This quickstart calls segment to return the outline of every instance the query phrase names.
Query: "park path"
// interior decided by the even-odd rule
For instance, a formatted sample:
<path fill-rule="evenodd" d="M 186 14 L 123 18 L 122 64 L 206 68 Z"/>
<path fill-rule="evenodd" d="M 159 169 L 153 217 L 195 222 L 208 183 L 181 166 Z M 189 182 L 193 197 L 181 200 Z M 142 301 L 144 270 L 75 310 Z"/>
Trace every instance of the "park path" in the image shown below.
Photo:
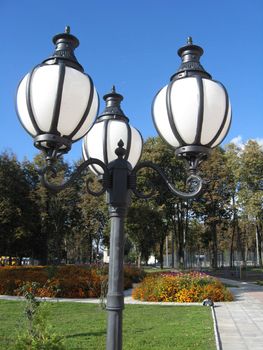
<path fill-rule="evenodd" d="M 219 350 L 263 350 L 263 287 L 251 283 L 241 282 L 225 279 L 220 279 L 224 282 L 230 285 L 234 285 L 230 289 L 235 298 L 235 302 L 228 302 L 216 303 L 214 308 L 216 321 L 219 334 Z"/>

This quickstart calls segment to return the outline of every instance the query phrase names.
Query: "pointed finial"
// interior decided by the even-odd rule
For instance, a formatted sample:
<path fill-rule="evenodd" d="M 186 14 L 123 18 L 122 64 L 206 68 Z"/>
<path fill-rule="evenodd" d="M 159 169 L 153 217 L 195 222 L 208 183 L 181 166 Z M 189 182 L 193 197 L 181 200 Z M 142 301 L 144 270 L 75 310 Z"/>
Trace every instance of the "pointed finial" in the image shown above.
<path fill-rule="evenodd" d="M 70 26 L 66 26 L 64 32 L 58 34 L 53 37 L 53 42 L 55 45 L 55 51 L 52 56 L 45 60 L 43 63 L 47 63 L 50 61 L 51 64 L 53 64 L 54 58 L 63 60 L 63 61 L 66 65 L 74 68 L 82 72 L 84 72 L 84 68 L 80 65 L 75 56 L 74 51 L 79 45 L 79 40 L 74 35 L 70 34 Z"/>
<path fill-rule="evenodd" d="M 124 144 L 123 140 L 121 138 L 118 143 L 118 146 L 121 148 L 123 148 Z"/>
<path fill-rule="evenodd" d="M 122 148 L 124 147 L 124 143 L 122 139 L 120 139 L 120 141 L 118 143 L 118 147 L 115 151 L 115 153 L 118 157 L 120 159 L 124 157 L 126 153 L 126 149 Z"/>
<path fill-rule="evenodd" d="M 192 38 L 190 35 L 187 39 L 187 43 L 188 45 L 192 45 L 193 43 Z"/>
<path fill-rule="evenodd" d="M 200 58 L 203 54 L 203 50 L 200 46 L 196 45 L 193 44 L 193 41 L 191 36 L 190 35 L 187 39 L 187 44 L 184 46 L 178 49 L 177 53 L 181 57 L 182 61 L 180 66 L 176 73 L 171 77 L 171 81 L 175 79 L 179 79 L 183 77 L 190 76 L 200 75 L 201 76 L 210 79 L 212 78 L 210 74 L 209 73 L 205 71 L 200 62 Z"/>
<path fill-rule="evenodd" d="M 107 94 L 103 96 L 104 101 L 106 101 L 106 106 L 104 110 L 99 116 L 98 118 L 100 118 L 106 116 L 108 117 L 111 116 L 118 119 L 123 119 L 128 120 L 128 119 L 123 112 L 120 106 L 122 99 L 123 101 L 123 97 L 120 93 L 116 93 L 115 85 L 113 85 L 110 92 Z"/>

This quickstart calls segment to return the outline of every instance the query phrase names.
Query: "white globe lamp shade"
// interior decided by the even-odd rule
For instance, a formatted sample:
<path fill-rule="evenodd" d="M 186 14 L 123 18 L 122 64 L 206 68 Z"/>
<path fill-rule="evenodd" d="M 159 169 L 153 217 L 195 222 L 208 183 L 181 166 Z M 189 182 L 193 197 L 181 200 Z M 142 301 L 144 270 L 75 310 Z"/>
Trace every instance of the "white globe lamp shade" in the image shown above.
<path fill-rule="evenodd" d="M 177 73 L 172 76 L 171 82 L 158 92 L 154 99 L 152 107 L 152 114 L 154 123 L 158 133 L 167 143 L 175 149 L 177 154 L 187 158 L 198 156 L 205 158 L 209 151 L 221 143 L 225 137 L 229 129 L 231 122 L 231 107 L 227 92 L 224 86 L 220 83 L 211 79 L 210 74 L 206 72 L 200 64 L 199 59 L 203 52 L 202 48 L 193 44 L 190 37 L 187 45 L 178 50 L 178 54 L 182 59 L 182 64 Z"/>
<path fill-rule="evenodd" d="M 103 113 L 98 117 L 96 122 L 83 139 L 82 150 L 84 160 L 87 160 L 91 158 L 95 158 L 100 160 L 107 165 L 118 157 L 115 152 L 121 139 L 124 144 L 123 147 L 126 152 L 124 158 L 130 163 L 132 168 L 137 164 L 141 156 L 143 144 L 142 136 L 138 130 L 129 125 L 129 120 L 124 114 L 120 107 L 120 103 L 123 99 L 122 95 L 115 92 L 115 88 L 113 88 L 112 92 L 104 96 L 104 100 L 106 101 L 106 107 Z M 98 176 L 103 174 L 103 169 L 97 165 L 93 165 L 89 168 Z"/>
<path fill-rule="evenodd" d="M 53 41 L 56 45 L 55 53 L 41 64 L 37 66 L 23 78 L 18 87 L 16 100 L 17 113 L 20 121 L 26 130 L 34 139 L 35 146 L 43 150 L 48 154 L 52 154 L 56 156 L 62 153 L 66 153 L 71 148 L 71 144 L 84 136 L 93 124 L 98 112 L 99 104 L 99 97 L 91 79 L 87 74 L 83 73 L 83 68 L 77 61 L 74 54 L 74 50 L 79 44 L 78 39 L 72 35 L 68 32 L 54 36 Z"/>

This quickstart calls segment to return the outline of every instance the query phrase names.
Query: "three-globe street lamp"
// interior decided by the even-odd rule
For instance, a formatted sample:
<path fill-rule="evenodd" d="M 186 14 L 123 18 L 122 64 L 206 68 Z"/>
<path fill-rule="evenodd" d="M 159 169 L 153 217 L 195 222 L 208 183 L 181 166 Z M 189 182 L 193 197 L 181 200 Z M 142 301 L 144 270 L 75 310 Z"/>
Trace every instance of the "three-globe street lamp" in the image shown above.
<path fill-rule="evenodd" d="M 74 54 L 74 50 L 79 44 L 78 38 L 71 35 L 68 26 L 65 32 L 57 35 L 52 39 L 56 46 L 54 54 L 36 67 L 22 79 L 17 92 L 17 112 L 22 125 L 34 139 L 34 145 L 46 154 L 46 166 L 40 171 L 41 181 L 50 190 L 56 192 L 62 190 L 80 176 L 83 171 L 89 169 L 99 176 L 102 188 L 96 193 L 87 185 L 87 191 L 96 197 L 106 192 L 111 223 L 110 244 L 109 277 L 107 300 L 108 321 L 107 332 L 107 350 L 122 350 L 122 311 L 124 307 L 123 276 L 124 221 L 131 198 L 131 192 L 142 198 L 149 198 L 153 193 L 141 193 L 137 188 L 136 175 L 143 168 L 150 168 L 157 171 L 173 194 L 184 199 L 194 198 L 202 191 L 202 180 L 196 173 L 197 167 L 208 155 L 210 150 L 222 142 L 228 131 L 231 120 L 231 108 L 226 90 L 222 84 L 212 80 L 211 75 L 204 70 L 199 61 L 203 51 L 201 47 L 193 44 L 189 37 L 187 45 L 179 49 L 178 53 L 182 60 L 179 70 L 172 76 L 169 84 L 159 91 L 153 102 L 152 109 L 154 123 L 159 134 L 175 151 L 177 155 L 185 159 L 189 165 L 188 192 L 179 191 L 167 178 L 158 166 L 150 162 L 138 162 L 142 152 L 143 141 L 139 132 L 129 125 L 129 121 L 121 109 L 120 104 L 123 98 L 113 87 L 112 91 L 104 96 L 106 107 L 94 123 L 99 107 L 99 98 L 91 78 L 84 73 Z M 56 159 L 70 150 L 72 143 L 83 137 L 83 153 L 84 161 L 66 181 L 59 185 L 49 182 L 49 172 L 56 173 L 55 167 Z"/>

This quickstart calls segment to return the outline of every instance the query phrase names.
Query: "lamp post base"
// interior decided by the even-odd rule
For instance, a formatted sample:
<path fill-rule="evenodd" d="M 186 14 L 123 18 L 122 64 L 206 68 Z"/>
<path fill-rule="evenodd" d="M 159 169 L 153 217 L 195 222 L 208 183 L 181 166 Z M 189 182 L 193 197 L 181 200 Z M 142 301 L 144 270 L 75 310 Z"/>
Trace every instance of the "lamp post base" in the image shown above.
<path fill-rule="evenodd" d="M 115 310 L 117 311 L 112 310 L 108 310 L 108 319 L 107 340 L 107 350 L 122 350 L 122 309 L 120 310 Z"/>

